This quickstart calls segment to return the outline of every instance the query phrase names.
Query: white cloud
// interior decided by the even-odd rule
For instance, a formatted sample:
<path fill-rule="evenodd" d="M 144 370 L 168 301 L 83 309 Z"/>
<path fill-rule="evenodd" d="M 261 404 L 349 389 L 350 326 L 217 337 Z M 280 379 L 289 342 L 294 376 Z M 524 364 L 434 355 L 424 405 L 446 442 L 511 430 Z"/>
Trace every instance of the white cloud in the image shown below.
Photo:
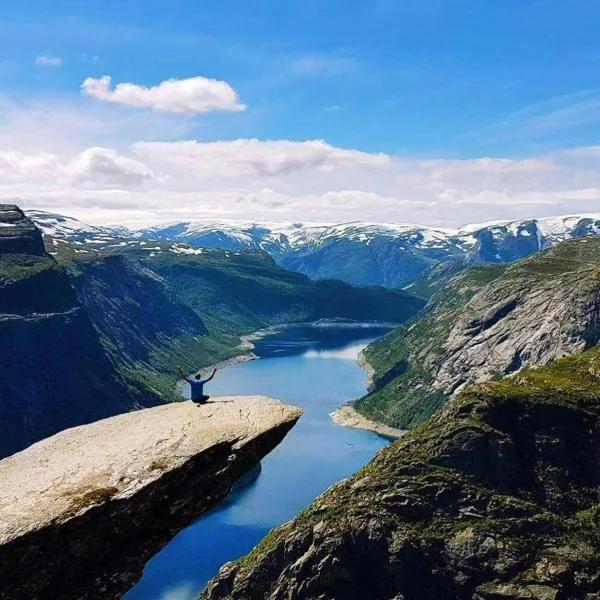
<path fill-rule="evenodd" d="M 557 132 L 585 127 L 600 122 L 600 90 L 584 90 L 573 93 L 554 97 L 532 104 L 514 112 L 502 120 L 464 134 L 467 138 L 480 139 L 486 143 L 496 143 L 503 140 L 518 140 L 520 144 L 542 139 Z"/>
<path fill-rule="evenodd" d="M 31 154 L 18 151 L 0 151 L 0 176 L 5 182 L 46 185 L 49 191 L 52 187 L 63 188 L 67 190 L 71 187 L 82 187 L 99 190 L 107 188 L 128 189 L 140 186 L 145 182 L 154 178 L 153 172 L 141 162 L 133 158 L 119 155 L 115 149 L 96 147 L 92 147 L 72 157 L 62 157 L 46 152 Z"/>
<path fill-rule="evenodd" d="M 8 150 L 6 151 L 0 151 L 0 176 L 3 180 L 16 182 L 21 181 L 48 181 L 55 178 L 57 171 L 60 167 L 60 163 L 55 155 L 47 152 L 42 152 L 35 154 L 28 154 L 15 150 Z"/>
<path fill-rule="evenodd" d="M 63 62 L 61 58 L 56 56 L 45 54 L 47 55 L 40 55 L 35 58 L 35 64 L 39 66 L 48 67 L 58 67 L 62 66 Z"/>
<path fill-rule="evenodd" d="M 145 111 L 131 112 L 124 119 L 121 111 L 80 98 L 67 103 L 59 98 L 20 106 L 0 96 L 0 201 L 17 201 L 27 208 L 44 208 L 96 222 L 117 222 L 139 224 L 195 218 L 259 220 L 415 222 L 439 226 L 456 226 L 470 222 L 596 211 L 600 205 L 600 147 L 586 147 L 526 158 L 424 159 L 386 155 L 335 146 L 322 140 L 297 141 L 244 139 L 216 142 L 184 140 L 190 120 L 174 114 Z M 136 141 L 149 131 L 159 140 L 176 139 L 180 141 Z"/>
<path fill-rule="evenodd" d="M 226 82 L 199 76 L 186 79 L 171 79 L 163 81 L 158 86 L 146 87 L 131 83 L 118 83 L 114 89 L 111 86 L 112 78 L 106 75 L 99 78 L 86 78 L 81 87 L 83 94 L 105 102 L 180 114 L 192 114 L 216 111 L 231 111 L 235 112 L 245 110 L 246 106 L 240 102 L 237 92 Z"/>
<path fill-rule="evenodd" d="M 380 153 L 374 154 L 334 147 L 321 140 L 314 140 L 299 142 L 285 140 L 269 141 L 262 141 L 255 139 L 239 139 L 234 141 L 202 143 L 197 141 L 161 142 L 137 142 L 133 147 L 137 155 L 150 163 L 159 165 L 166 169 L 174 169 L 185 171 L 196 178 L 205 179 L 238 179 L 243 176 L 264 177 L 284 176 L 307 171 L 325 173 L 343 169 L 378 169 L 392 167 L 393 161 L 390 156 Z"/>
<path fill-rule="evenodd" d="M 149 132 L 158 139 L 177 139 L 188 135 L 193 126 L 192 121 L 177 114 L 152 111 L 128 111 L 126 116 L 112 106 L 101 103 L 90 102 L 81 97 L 49 96 L 28 98 L 19 102 L 0 93 L 0 150 L 18 150 L 32 154 L 45 151 L 66 155 L 75 153 L 89 147 L 102 146 L 123 148 L 133 140 L 139 140 Z"/>
<path fill-rule="evenodd" d="M 134 187 L 154 178 L 153 172 L 143 163 L 130 157 L 121 156 L 113 149 L 98 147 L 93 147 L 84 151 L 66 165 L 66 174 L 74 184 L 92 188 L 117 187 L 125 188 Z"/>

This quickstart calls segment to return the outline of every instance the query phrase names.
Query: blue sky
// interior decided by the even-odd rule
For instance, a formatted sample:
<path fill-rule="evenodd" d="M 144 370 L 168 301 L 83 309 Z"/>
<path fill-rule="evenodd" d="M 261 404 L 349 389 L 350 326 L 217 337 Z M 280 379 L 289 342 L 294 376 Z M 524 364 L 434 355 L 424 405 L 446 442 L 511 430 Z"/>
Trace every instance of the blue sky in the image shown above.
<path fill-rule="evenodd" d="M 418 161 L 417 172 L 428 161 L 466 161 L 488 159 L 519 161 L 552 159 L 552 164 L 574 162 L 562 152 L 597 146 L 600 129 L 600 5 L 590 0 L 504 0 L 494 3 L 471 0 L 342 0 L 274 1 L 269 0 L 204 2 L 188 0 L 104 1 L 27 0 L 0 8 L 0 107 L 6 107 L 0 122 L 0 145 L 9 151 L 37 153 L 62 149 L 61 165 L 89 146 L 114 150 L 132 161 L 140 158 L 131 148 L 136 142 L 194 140 L 201 143 L 245 139 L 293 141 L 324 140 L 330 147 L 390 156 L 404 165 L 394 171 L 404 176 L 406 161 Z M 82 82 L 110 75 L 112 86 L 122 82 L 149 88 L 169 79 L 185 80 L 198 76 L 227 82 L 246 110 L 219 110 L 181 114 L 81 95 Z M 269 190 L 301 197 L 329 192 L 356 191 L 409 202 L 407 190 L 396 191 L 379 179 L 359 190 L 347 188 L 342 173 L 328 184 L 299 190 L 297 182 L 277 180 L 277 190 L 271 176 L 259 183 L 236 182 L 227 193 Z M 525 207 L 523 217 L 562 209 L 593 209 L 594 194 L 574 203 L 570 197 L 596 186 L 596 181 L 585 181 L 584 188 L 573 189 L 573 171 L 558 183 L 554 175 L 539 182 L 539 167 L 530 186 L 522 186 L 527 193 L 569 192 L 564 197 Z M 494 199 L 482 216 L 497 218 L 517 216 L 514 198 L 509 207 Z M 241 210 L 223 210 L 223 216 L 258 217 L 271 210 L 256 203 Z M 87 196 L 79 190 L 78 213 L 93 204 L 97 213 L 103 207 L 86 181 Z M 39 204 L 44 194 L 28 189 L 21 169 L 20 187 L 12 191 Z M 450 205 L 448 216 L 437 217 L 440 222 L 472 218 L 468 210 L 453 212 Z M 414 220 L 430 215 L 415 204 L 407 214 Z M 151 184 L 146 180 L 144 190 L 121 189 L 121 196 L 149 191 Z M 399 221 L 406 211 L 397 207 L 385 218 Z M 43 120 L 39 142 L 34 137 L 36 118 Z M 153 162 L 148 168 L 155 174 L 163 169 Z M 357 210 L 357 218 L 374 218 Z M 195 191 L 191 181 L 184 193 Z"/>

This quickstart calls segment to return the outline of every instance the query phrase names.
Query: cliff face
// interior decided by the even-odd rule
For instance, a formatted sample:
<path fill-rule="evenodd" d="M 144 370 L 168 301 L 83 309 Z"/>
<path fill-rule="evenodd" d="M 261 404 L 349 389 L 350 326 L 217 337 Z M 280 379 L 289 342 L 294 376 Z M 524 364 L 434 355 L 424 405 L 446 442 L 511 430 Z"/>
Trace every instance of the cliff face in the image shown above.
<path fill-rule="evenodd" d="M 43 242 L 38 230 L 34 225 L 16 205 L 0 204 L 0 254 L 10 253 L 11 254 L 26 254 L 30 255 L 41 256 L 45 254 Z"/>
<path fill-rule="evenodd" d="M 196 368 L 219 361 L 222 356 L 219 341 L 212 337 L 201 317 L 155 272 L 136 261 L 130 261 L 124 255 L 116 254 L 97 257 L 70 265 L 69 273 L 79 299 L 98 333 L 107 353 L 130 386 L 140 390 L 150 389 L 166 401 L 177 399 L 174 383 L 175 367 L 181 363 Z M 237 341 L 228 340 L 221 344 L 227 349 L 227 341 L 234 352 Z"/>
<path fill-rule="evenodd" d="M 386 449 L 353 477 L 332 487 L 293 521 L 271 532 L 247 557 L 224 566 L 203 595 L 203 600 L 313 600 L 523 600 L 596 600 L 600 591 L 600 350 L 593 349 L 580 356 L 565 358 L 552 365 L 520 373 L 515 377 L 471 387 L 442 408 L 429 422 Z"/>
<path fill-rule="evenodd" d="M 281 441 L 300 416 L 301 411 L 264 397 L 214 398 L 200 407 L 190 402 L 172 404 L 126 414 L 64 431 L 0 462 L 0 599 L 75 600 L 120 598 L 140 577 L 145 563 L 179 531 L 223 499 L 237 480 L 252 468 Z"/>
<path fill-rule="evenodd" d="M 128 384 L 138 390 L 152 390 L 166 401 L 176 399 L 173 375 L 178 364 L 200 368 L 228 359 L 242 352 L 239 336 L 275 324 L 340 317 L 361 320 L 385 320 L 400 322 L 415 314 L 425 302 L 402 291 L 379 288 L 355 288 L 338 281 L 312 281 L 302 275 L 285 271 L 264 253 L 196 249 L 168 243 L 120 242 L 111 248 L 97 249 L 63 242 L 57 245 L 48 240 L 59 261 L 67 269 L 80 301 L 95 327 L 108 354 Z"/>
<path fill-rule="evenodd" d="M 566 242 L 513 265 L 475 268 L 459 274 L 433 296 L 423 315 L 408 327 L 396 331 L 367 349 L 365 356 L 376 369 L 371 393 L 356 404 L 356 408 L 373 419 L 401 427 L 409 427 L 423 421 L 451 396 L 467 385 L 516 373 L 524 367 L 548 364 L 559 357 L 580 352 L 600 341 L 600 238 L 586 238 Z"/>
<path fill-rule="evenodd" d="M 133 397 L 107 357 L 93 327 L 78 301 L 65 272 L 45 250 L 40 233 L 16 206 L 0 205 L 0 420 L 3 424 L 0 442 L 0 457 L 13 453 L 40 439 L 65 428 L 130 410 L 143 398 Z"/>

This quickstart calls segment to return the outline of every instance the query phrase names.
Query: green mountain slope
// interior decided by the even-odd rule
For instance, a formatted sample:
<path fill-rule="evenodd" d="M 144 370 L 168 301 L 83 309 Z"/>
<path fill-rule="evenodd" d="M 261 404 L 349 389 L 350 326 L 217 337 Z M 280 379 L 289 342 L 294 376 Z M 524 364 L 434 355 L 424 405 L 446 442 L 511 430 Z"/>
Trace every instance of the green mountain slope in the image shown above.
<path fill-rule="evenodd" d="M 559 357 L 579 352 L 596 344 L 600 339 L 600 238 L 588 238 L 566 242 L 515 264 L 472 268 L 456 276 L 435 293 L 422 314 L 406 326 L 398 329 L 365 350 L 365 359 L 375 368 L 371 393 L 355 404 L 357 410 L 373 419 L 399 427 L 411 427 L 425 420 L 451 396 L 468 384 L 494 379 L 517 372 L 524 367 L 547 364 Z"/>
<path fill-rule="evenodd" d="M 240 346 L 240 336 L 269 325 L 326 318 L 403 321 L 419 311 L 423 302 L 400 291 L 373 288 L 357 289 L 337 281 L 311 282 L 307 277 L 281 269 L 265 254 L 258 252 L 203 251 L 179 244 L 103 239 L 100 247 L 85 240 L 45 239 L 52 255 L 46 252 L 39 229 L 14 205 L 0 205 L 0 414 L 4 434 L 0 444 L 0 458 L 62 429 L 149 405 L 177 399 L 175 366 L 183 363 L 188 369 L 201 368 L 248 351 Z"/>
<path fill-rule="evenodd" d="M 177 399 L 173 376 L 177 364 L 184 364 L 190 368 L 202 368 L 243 353 L 240 336 L 271 325 L 331 318 L 401 322 L 415 314 L 424 302 L 398 290 L 379 288 L 356 288 L 338 281 L 312 281 L 303 275 L 286 271 L 280 267 L 265 253 L 194 249 L 179 244 L 147 242 L 98 250 L 88 247 L 62 242 L 56 250 L 56 256 L 69 272 L 73 284 L 107 351 L 131 386 L 137 389 L 150 389 L 167 401 Z"/>
<path fill-rule="evenodd" d="M 596 599 L 600 588 L 600 350 L 593 349 L 581 355 L 562 359 L 550 366 L 526 370 L 514 377 L 471 387 L 452 400 L 429 421 L 377 455 L 375 459 L 353 477 L 332 487 L 293 521 L 271 532 L 247 557 L 224 566 L 203 595 L 204 600 L 282 600 L 286 599 L 361 600 L 403 599 L 418 600 L 555 600 Z"/>
<path fill-rule="evenodd" d="M 0 457 L 13 453 L 38 440 L 65 428 L 103 418 L 133 409 L 142 403 L 156 401 L 152 396 L 132 393 L 109 360 L 94 328 L 78 301 L 65 272 L 52 257 L 45 253 L 40 233 L 16 206 L 0 205 L 0 337 L 0 421 L 3 427 L 0 442 Z"/>

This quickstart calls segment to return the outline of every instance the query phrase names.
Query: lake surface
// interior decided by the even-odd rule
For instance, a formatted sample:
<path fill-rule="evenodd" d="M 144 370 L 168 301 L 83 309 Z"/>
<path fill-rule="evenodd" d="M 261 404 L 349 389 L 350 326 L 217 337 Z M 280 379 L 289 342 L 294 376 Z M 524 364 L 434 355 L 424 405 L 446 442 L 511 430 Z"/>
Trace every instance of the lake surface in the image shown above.
<path fill-rule="evenodd" d="M 243 556 L 272 528 L 292 518 L 333 483 L 352 474 L 369 461 L 388 442 L 374 433 L 341 427 L 332 422 L 328 415 L 340 405 L 363 395 L 366 390 L 365 374 L 356 361 L 359 352 L 370 342 L 388 332 L 388 327 L 329 326 L 299 326 L 266 335 L 254 341 L 256 353 L 261 359 L 237 364 L 220 371 L 206 389 L 212 396 L 264 394 L 304 408 L 305 413 L 280 446 L 265 458 L 260 476 L 251 484 L 232 494 L 218 507 L 181 532 L 147 564 L 142 580 L 125 596 L 126 600 L 193 600 L 223 563 Z"/>

